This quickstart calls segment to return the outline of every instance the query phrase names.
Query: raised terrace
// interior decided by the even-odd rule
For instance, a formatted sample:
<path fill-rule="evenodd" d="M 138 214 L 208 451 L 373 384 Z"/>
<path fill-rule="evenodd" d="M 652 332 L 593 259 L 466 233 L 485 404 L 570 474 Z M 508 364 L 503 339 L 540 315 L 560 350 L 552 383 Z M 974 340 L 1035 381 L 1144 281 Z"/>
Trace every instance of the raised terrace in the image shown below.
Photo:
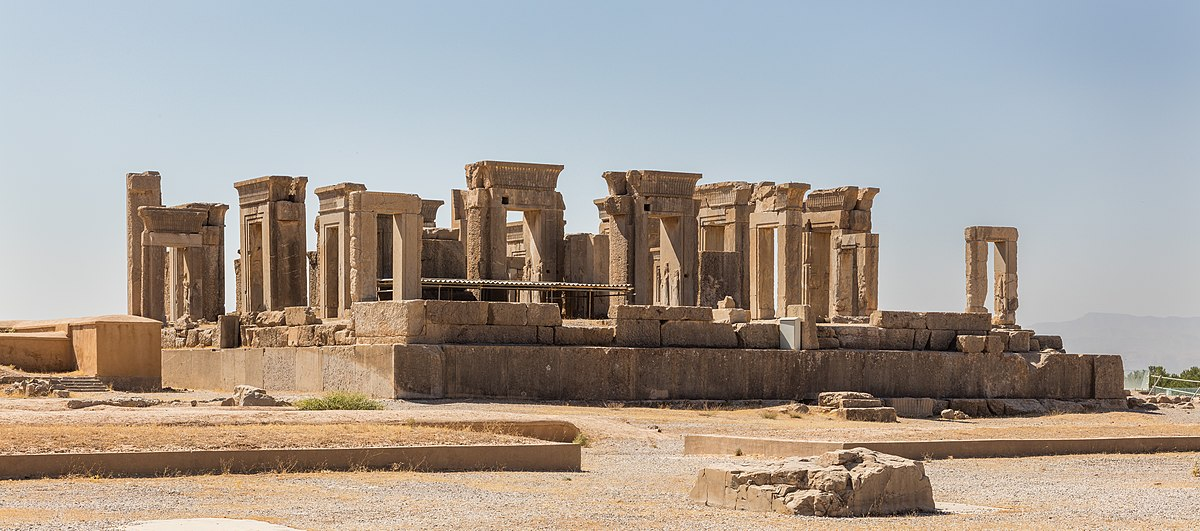
<path fill-rule="evenodd" d="M 1016 228 L 967 227 L 964 312 L 895 311 L 878 308 L 879 234 L 875 234 L 870 212 L 880 189 L 858 185 L 813 191 L 808 183 L 728 182 L 701 184 L 702 174 L 640 169 L 603 173 L 609 194 L 597 200 L 599 232 L 565 235 L 563 198 L 556 188 L 563 165 L 482 160 L 465 166 L 465 189 L 450 192 L 451 227 L 435 226 L 439 201 L 348 182 L 317 188 L 317 223 L 306 229 L 307 177 L 270 176 L 238 182 L 239 204 L 236 312 L 224 313 L 223 266 L 212 254 L 222 252 L 225 205 L 193 203 L 163 207 L 158 172 L 128 174 L 129 313 L 161 321 L 162 384 L 176 388 L 225 389 L 244 384 L 289 391 L 351 390 L 379 397 L 485 397 L 602 400 L 721 399 L 813 399 L 819 392 L 854 389 L 885 398 L 1023 398 L 1083 400 L 1123 398 L 1121 360 L 1118 356 L 1067 354 L 1061 340 L 1017 325 Z M 8 345 L 36 345 L 48 353 L 43 364 L 69 366 L 62 338 L 25 335 L 9 337 Z M 986 306 L 988 244 L 995 246 L 995 304 Z"/>

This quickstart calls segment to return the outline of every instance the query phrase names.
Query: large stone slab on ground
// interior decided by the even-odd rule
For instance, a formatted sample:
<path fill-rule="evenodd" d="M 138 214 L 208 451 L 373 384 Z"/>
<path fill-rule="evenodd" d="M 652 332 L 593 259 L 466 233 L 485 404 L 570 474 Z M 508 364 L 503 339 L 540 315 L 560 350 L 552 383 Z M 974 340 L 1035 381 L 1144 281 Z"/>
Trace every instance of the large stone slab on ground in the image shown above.
<path fill-rule="evenodd" d="M 812 516 L 857 516 L 902 514 L 934 511 L 934 503 L 931 484 L 925 473 L 923 463 L 860 448 L 837 450 L 813 457 L 792 458 L 780 463 L 765 465 L 721 465 L 702 469 L 690 494 L 691 499 L 713 506 L 741 510 Z"/>

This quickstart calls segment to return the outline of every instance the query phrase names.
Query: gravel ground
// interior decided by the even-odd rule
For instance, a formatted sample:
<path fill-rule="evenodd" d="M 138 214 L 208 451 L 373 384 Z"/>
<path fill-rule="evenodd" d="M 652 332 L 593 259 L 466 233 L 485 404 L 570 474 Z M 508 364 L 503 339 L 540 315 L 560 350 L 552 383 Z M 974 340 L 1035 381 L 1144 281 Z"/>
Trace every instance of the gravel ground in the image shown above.
<path fill-rule="evenodd" d="M 965 423 L 908 420 L 892 425 L 841 423 L 815 418 L 764 418 L 756 411 L 684 411 L 638 408 L 587 408 L 530 404 L 389 402 L 389 411 L 310 415 L 305 412 L 227 410 L 195 411 L 202 408 L 153 408 L 149 410 L 97 411 L 74 417 L 46 401 L 42 408 L 23 400 L 19 412 L 0 400 L 0 422 L 44 423 L 47 417 L 116 425 L 132 422 L 169 423 L 347 422 L 347 418 L 440 418 L 444 419 L 561 418 L 577 423 L 595 442 L 584 450 L 584 473 L 500 473 L 325 472 L 128 479 L 73 478 L 48 480 L 0 481 L 0 529 L 110 529 L 141 520 L 202 517 L 250 518 L 306 529 L 476 528 L 481 529 L 637 528 L 642 529 L 909 528 L 1200 528 L 1200 479 L 1192 476 L 1200 455 L 1189 453 L 1145 455 L 1096 455 L 1003 459 L 948 459 L 926 463 L 937 502 L 976 506 L 976 513 L 879 518 L 825 519 L 747 513 L 704 507 L 686 498 L 699 468 L 731 458 L 752 463 L 755 459 L 681 455 L 683 433 L 721 433 L 798 438 L 832 438 L 880 432 L 892 439 L 911 433 L 970 436 L 975 429 L 992 435 L 1017 429 L 1045 435 L 1090 433 L 1135 435 L 1150 432 L 1193 432 L 1199 422 L 1189 411 L 1167 410 L 1160 414 L 1115 413 L 1016 419 L 982 419 Z"/>

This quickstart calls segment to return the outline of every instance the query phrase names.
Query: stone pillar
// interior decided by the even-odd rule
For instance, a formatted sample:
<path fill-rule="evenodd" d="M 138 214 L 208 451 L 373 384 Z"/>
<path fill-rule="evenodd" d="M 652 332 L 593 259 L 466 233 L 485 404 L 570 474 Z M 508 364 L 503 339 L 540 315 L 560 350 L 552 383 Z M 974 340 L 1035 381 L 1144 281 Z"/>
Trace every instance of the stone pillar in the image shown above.
<path fill-rule="evenodd" d="M 775 255 L 775 228 L 767 227 L 756 227 L 751 229 L 750 254 L 750 282 L 751 286 L 750 295 L 750 310 L 752 319 L 771 319 L 777 317 L 775 309 L 775 287 L 774 270 L 776 262 Z M 783 315 L 781 310 L 778 315 Z"/>
<path fill-rule="evenodd" d="M 866 243 L 857 249 L 858 254 L 856 258 L 858 269 L 858 298 L 857 305 L 858 311 L 857 315 L 869 315 L 878 309 L 878 234 L 866 234 Z"/>
<path fill-rule="evenodd" d="M 143 206 L 162 206 L 161 179 L 159 172 L 150 171 L 141 173 L 126 173 L 127 264 L 127 310 L 130 315 L 151 317 L 143 307 L 143 278 L 145 261 L 143 257 L 142 234 L 144 230 L 144 222 L 138 214 L 138 209 Z M 149 260 L 151 266 L 162 267 L 162 256 L 156 256 Z M 151 254 L 162 254 L 162 249 L 151 249 Z"/>
<path fill-rule="evenodd" d="M 1016 240 L 997 242 L 994 263 L 995 287 L 994 315 L 993 320 L 994 324 L 1005 325 L 1012 325 L 1016 324 L 1015 314 L 1018 307 L 1017 284 L 1017 245 Z"/>
<path fill-rule="evenodd" d="M 973 313 L 988 313 L 985 300 L 988 288 L 987 270 L 988 242 L 984 241 L 968 241 L 966 243 L 966 291 L 967 303 L 966 312 Z"/>

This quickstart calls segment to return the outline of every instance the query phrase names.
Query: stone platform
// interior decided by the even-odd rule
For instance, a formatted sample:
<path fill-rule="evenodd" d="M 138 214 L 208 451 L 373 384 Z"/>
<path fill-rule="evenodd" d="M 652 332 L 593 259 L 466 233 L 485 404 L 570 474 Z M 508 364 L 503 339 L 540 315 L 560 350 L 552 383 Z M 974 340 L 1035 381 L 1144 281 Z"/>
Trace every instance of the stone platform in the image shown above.
<path fill-rule="evenodd" d="M 163 350 L 162 364 L 163 385 L 178 388 L 227 390 L 243 383 L 276 391 L 319 392 L 331 390 L 354 391 L 382 398 L 436 399 L 441 398 L 490 398 L 560 400 L 682 400 L 811 399 L 822 391 L 858 390 L 882 397 L 1107 399 L 1123 397 L 1123 372 L 1120 356 L 1052 353 L 1031 354 L 928 351 L 727 349 L 509 345 L 425 345 L 381 344 L 341 346 Z"/>

